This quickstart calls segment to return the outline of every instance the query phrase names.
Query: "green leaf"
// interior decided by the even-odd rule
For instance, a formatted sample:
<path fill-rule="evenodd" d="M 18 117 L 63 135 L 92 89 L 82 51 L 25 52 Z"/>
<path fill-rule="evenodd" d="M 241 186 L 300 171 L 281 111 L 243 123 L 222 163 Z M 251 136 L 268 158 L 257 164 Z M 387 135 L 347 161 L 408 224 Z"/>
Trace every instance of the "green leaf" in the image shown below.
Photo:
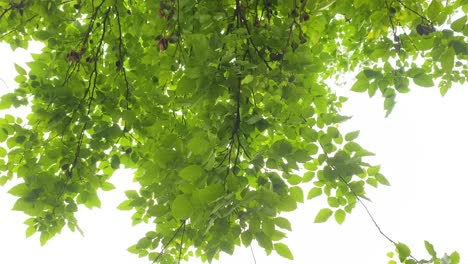
<path fill-rule="evenodd" d="M 223 196 L 224 189 L 222 185 L 220 184 L 212 184 L 200 190 L 199 190 L 198 194 L 200 199 L 202 203 L 206 203 L 207 204 Z"/>
<path fill-rule="evenodd" d="M 28 193 L 29 189 L 25 183 L 21 183 L 11 188 L 8 192 L 10 194 L 14 196 L 22 197 L 23 196 Z"/>
<path fill-rule="evenodd" d="M 126 192 L 125 190 L 125 195 L 126 195 L 128 199 L 134 199 L 139 198 L 138 192 L 134 190 L 127 190 Z"/>
<path fill-rule="evenodd" d="M 281 211 L 289 212 L 294 211 L 297 207 L 297 202 L 293 199 L 290 197 L 286 197 L 281 199 L 278 205 L 278 209 L 283 210 Z"/>
<path fill-rule="evenodd" d="M 344 210 L 340 209 L 334 212 L 334 217 L 336 221 L 338 224 L 342 224 L 344 221 L 346 216 L 346 212 Z"/>
<path fill-rule="evenodd" d="M 194 154 L 198 155 L 202 155 L 204 154 L 211 148 L 209 142 L 205 139 L 201 137 L 195 137 L 189 142 L 188 147 Z"/>
<path fill-rule="evenodd" d="M 427 14 L 429 18 L 429 19 L 434 20 L 440 15 L 440 12 L 443 7 L 440 3 L 440 0 L 432 0 L 430 5 L 429 6 L 427 10 Z"/>
<path fill-rule="evenodd" d="M 345 140 L 348 141 L 352 141 L 358 137 L 360 132 L 361 131 L 352 131 L 354 132 L 350 132 L 345 135 Z"/>
<path fill-rule="evenodd" d="M 283 217 L 276 217 L 274 220 L 275 225 L 276 225 L 281 228 L 284 229 L 291 231 L 292 231 L 291 224 L 288 219 L 287 219 Z"/>
<path fill-rule="evenodd" d="M 380 173 L 377 173 L 375 176 L 379 183 L 387 186 L 390 186 L 390 184 L 388 180 L 387 180 L 385 176 Z"/>
<path fill-rule="evenodd" d="M 30 237 L 31 236 L 35 233 L 36 233 L 36 228 L 33 226 L 29 226 L 26 230 L 26 238 Z"/>
<path fill-rule="evenodd" d="M 40 245 L 43 246 L 47 243 L 48 240 L 50 240 L 51 236 L 49 233 L 50 232 L 43 231 L 40 236 Z"/>
<path fill-rule="evenodd" d="M 131 201 L 130 200 L 126 200 L 119 204 L 117 208 L 120 210 L 130 210 L 134 207 L 130 205 Z"/>
<path fill-rule="evenodd" d="M 340 204 L 337 198 L 335 197 L 329 197 L 328 196 L 327 201 L 329 205 L 329 206 L 334 207 L 339 207 L 340 205 Z"/>
<path fill-rule="evenodd" d="M 309 200 L 315 197 L 317 197 L 321 195 L 322 193 L 322 188 L 316 187 L 314 187 L 308 192 L 307 199 L 309 199 Z"/>
<path fill-rule="evenodd" d="M 272 147 L 276 154 L 282 157 L 292 152 L 293 147 L 292 147 L 291 143 L 286 140 L 279 140 L 274 143 Z"/>
<path fill-rule="evenodd" d="M 452 23 L 450 27 L 451 27 L 451 29 L 457 32 L 462 32 L 464 28 L 466 25 L 467 20 L 467 16 L 465 15 L 463 16 Z"/>
<path fill-rule="evenodd" d="M 441 64 L 443 72 L 448 73 L 452 72 L 453 70 L 455 58 L 455 52 L 453 48 L 449 47 L 441 58 Z"/>
<path fill-rule="evenodd" d="M 112 183 L 108 182 L 104 182 L 101 186 L 102 190 L 105 191 L 109 191 L 115 189 L 115 187 Z"/>
<path fill-rule="evenodd" d="M 271 238 L 262 232 L 258 232 L 256 235 L 256 239 L 258 243 L 258 245 L 265 249 L 266 250 L 272 250 L 273 248 L 273 246 Z"/>
<path fill-rule="evenodd" d="M 145 234 L 145 238 L 146 237 L 150 239 L 153 239 L 157 237 L 158 233 L 154 231 L 149 231 Z"/>
<path fill-rule="evenodd" d="M 366 79 L 358 79 L 354 85 L 352 86 L 351 90 L 355 92 L 364 92 L 368 89 L 369 85 L 369 81 Z"/>
<path fill-rule="evenodd" d="M 275 243 L 274 246 L 276 252 L 281 256 L 288 259 L 293 260 L 293 256 L 288 246 L 282 243 Z"/>
<path fill-rule="evenodd" d="M 193 204 L 192 206 L 191 202 L 186 195 L 178 195 L 174 200 L 171 207 L 173 216 L 177 219 L 180 220 L 184 220 L 190 218 L 194 211 Z"/>
<path fill-rule="evenodd" d="M 450 258 L 450 262 L 451 260 L 450 264 L 459 264 L 460 260 L 460 256 L 458 252 L 454 251 L 455 252 L 451 253 Z"/>
<path fill-rule="evenodd" d="M 120 159 L 118 155 L 114 154 L 111 158 L 111 167 L 115 170 L 119 169 L 120 165 Z"/>
<path fill-rule="evenodd" d="M 376 176 L 377 174 L 380 170 L 380 166 L 378 165 L 376 166 L 372 166 L 367 169 L 367 174 L 370 176 Z"/>
<path fill-rule="evenodd" d="M 139 253 L 139 251 L 136 247 L 136 245 L 133 245 L 131 246 L 127 249 L 130 253 L 137 254 Z"/>
<path fill-rule="evenodd" d="M 249 75 L 246 76 L 242 79 L 241 84 L 247 84 L 253 81 L 253 76 L 249 74 Z"/>
<path fill-rule="evenodd" d="M 377 71 L 369 69 L 366 69 L 363 71 L 365 76 L 369 79 L 374 79 L 382 76 L 382 73 L 379 71 Z"/>
<path fill-rule="evenodd" d="M 408 246 L 403 243 L 400 242 L 396 244 L 396 248 L 398 253 L 399 259 L 402 263 L 403 262 L 410 256 L 411 252 L 411 251 Z"/>
<path fill-rule="evenodd" d="M 333 211 L 331 209 L 327 208 L 322 208 L 318 213 L 315 218 L 314 223 L 321 223 L 326 222 L 333 213 Z"/>
<path fill-rule="evenodd" d="M 434 83 L 432 77 L 424 73 L 419 73 L 414 76 L 413 80 L 415 84 L 420 86 L 423 87 L 430 87 L 434 86 Z"/>
<path fill-rule="evenodd" d="M 304 194 L 302 188 L 301 188 L 297 186 L 294 186 L 289 189 L 289 191 L 291 196 L 296 202 L 303 203 L 304 201 Z"/>
<path fill-rule="evenodd" d="M 250 231 L 251 230 L 248 230 L 241 233 L 241 240 L 244 246 L 250 246 L 252 239 L 253 239 L 252 234 Z"/>
<path fill-rule="evenodd" d="M 27 74 L 26 70 L 17 64 L 15 63 L 14 65 L 16 70 L 19 75 L 27 75 Z"/>
<path fill-rule="evenodd" d="M 426 241 L 424 241 L 425 247 L 427 251 L 431 256 L 431 257 L 436 258 L 437 258 L 437 255 L 432 244 L 430 242 Z"/>
<path fill-rule="evenodd" d="M 151 241 L 148 237 L 144 237 L 142 238 L 138 241 L 136 245 L 136 249 L 144 249 L 148 248 L 151 243 Z"/>
<path fill-rule="evenodd" d="M 204 171 L 202 167 L 198 165 L 190 165 L 186 167 L 179 172 L 179 176 L 184 179 L 190 182 L 198 182 L 204 175 Z"/>

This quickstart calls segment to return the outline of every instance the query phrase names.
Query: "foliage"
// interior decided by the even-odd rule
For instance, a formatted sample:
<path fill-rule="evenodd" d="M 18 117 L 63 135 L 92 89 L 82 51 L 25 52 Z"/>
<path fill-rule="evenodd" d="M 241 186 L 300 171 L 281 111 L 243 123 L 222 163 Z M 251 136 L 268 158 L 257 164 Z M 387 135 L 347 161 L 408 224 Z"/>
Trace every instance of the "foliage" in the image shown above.
<path fill-rule="evenodd" d="M 424 241 L 425 248 L 431 257 L 429 260 L 421 259 L 423 260 L 418 260 L 411 256 L 411 251 L 409 247 L 403 243 L 396 244 L 396 251 L 399 262 L 392 259 L 387 263 L 390 264 L 402 263 L 407 264 L 422 264 L 426 263 L 441 264 L 457 264 L 461 261 L 458 252 L 454 251 L 449 255 L 445 254 L 441 257 L 438 257 L 433 245 L 429 241 Z M 394 252 L 390 252 L 386 254 L 390 258 L 394 258 Z"/>
<path fill-rule="evenodd" d="M 13 208 L 31 216 L 26 222 L 28 237 L 38 231 L 43 245 L 66 225 L 74 231 L 78 226 L 74 215 L 80 204 L 90 208 L 100 206 L 98 190 L 110 190 L 114 187 L 109 181 L 114 171 L 123 167 L 135 169 L 134 180 L 142 186 L 139 191 L 126 191 L 128 199 L 119 205 L 121 210 L 133 210 L 133 223 L 152 222 L 156 226 L 128 250 L 155 262 L 170 263 L 193 256 L 210 261 L 222 251 L 232 254 L 237 245 L 249 246 L 254 239 L 269 253 L 274 250 L 281 256 L 292 259 L 291 251 L 280 241 L 291 228 L 289 221 L 279 215 L 293 210 L 305 199 L 325 195 L 329 204 L 319 211 L 314 222 L 326 222 L 332 215 L 340 225 L 364 195 L 367 186 L 389 185 L 377 166 L 369 165 L 362 159 L 372 154 L 355 142 L 359 132 L 341 133 L 337 127 L 350 117 L 340 115 L 339 110 L 346 98 L 336 96 L 328 84 L 336 82 L 344 73 L 357 72 L 352 91 L 382 94 L 387 114 L 394 107 L 397 94 L 408 92 L 411 82 L 422 87 L 438 86 L 444 95 L 454 82 L 465 83 L 467 70 L 466 15 L 457 15 L 468 10 L 468 3 L 464 0 L 451 1 L 357 0 L 352 1 L 272 0 L 212 0 L 206 1 L 176 0 L 142 1 L 135 0 L 63 1 L 1 0 L 0 5 L 0 38 L 14 48 L 27 48 L 31 39 L 45 44 L 41 54 L 34 54 L 27 71 L 16 64 L 18 89 L 0 98 L 0 109 L 30 105 L 31 113 L 25 121 L 9 114 L 0 119 L 0 139 L 7 147 L 0 147 L 1 183 L 17 178 L 18 184 L 8 192 L 19 197 Z"/>

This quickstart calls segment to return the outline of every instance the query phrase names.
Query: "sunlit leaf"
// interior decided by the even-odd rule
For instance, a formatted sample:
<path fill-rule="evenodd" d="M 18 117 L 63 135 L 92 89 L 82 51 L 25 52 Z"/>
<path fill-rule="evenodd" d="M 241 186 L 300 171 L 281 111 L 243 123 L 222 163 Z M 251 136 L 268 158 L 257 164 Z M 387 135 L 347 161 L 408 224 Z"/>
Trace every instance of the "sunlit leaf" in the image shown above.
<path fill-rule="evenodd" d="M 346 212 L 344 210 L 340 209 L 336 211 L 335 210 L 334 215 L 335 219 L 338 224 L 342 224 L 344 221 L 346 216 Z"/>
<path fill-rule="evenodd" d="M 329 217 L 333 214 L 333 211 L 331 209 L 327 208 L 322 208 L 317 214 L 314 221 L 316 223 L 322 223 L 327 221 Z"/>
<path fill-rule="evenodd" d="M 293 260 L 293 256 L 288 246 L 282 243 L 275 243 L 274 246 L 276 252 L 281 256 L 288 259 Z"/>
<path fill-rule="evenodd" d="M 411 252 L 411 251 L 408 246 L 401 242 L 396 244 L 396 248 L 398 253 L 399 260 L 402 262 L 403 262 L 410 256 Z"/>

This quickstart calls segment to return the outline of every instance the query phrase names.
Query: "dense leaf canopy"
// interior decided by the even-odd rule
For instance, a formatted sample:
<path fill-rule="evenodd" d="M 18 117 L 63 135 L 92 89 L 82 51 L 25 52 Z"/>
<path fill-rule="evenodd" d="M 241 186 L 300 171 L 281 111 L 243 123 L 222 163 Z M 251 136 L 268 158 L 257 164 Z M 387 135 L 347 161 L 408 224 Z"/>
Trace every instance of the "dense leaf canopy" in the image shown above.
<path fill-rule="evenodd" d="M 14 48 L 27 48 L 31 40 L 42 42 L 45 46 L 40 54 L 34 54 L 28 70 L 16 65 L 18 89 L 0 98 L 0 109 L 27 106 L 32 110 L 25 121 L 9 114 L 0 119 L 0 152 L 1 185 L 14 178 L 19 183 L 8 192 L 19 197 L 13 208 L 31 216 L 26 222 L 28 236 L 39 231 L 42 244 L 55 235 L 66 225 L 72 230 L 79 229 L 74 215 L 80 204 L 90 208 L 100 206 L 98 190 L 110 190 L 114 187 L 109 181 L 114 171 L 122 167 L 135 169 L 134 179 L 142 187 L 137 191 L 129 190 L 119 209 L 133 210 L 132 223 L 153 222 L 155 227 L 128 250 L 155 262 L 170 263 L 193 256 L 212 261 L 222 251 L 232 254 L 237 245 L 249 245 L 254 240 L 269 253 L 273 250 L 287 259 L 293 257 L 287 246 L 280 242 L 292 225 L 280 213 L 296 210 L 297 204 L 318 196 L 326 196 L 328 202 L 315 218 L 315 223 L 325 222 L 331 217 L 341 224 L 365 193 L 366 187 L 389 183 L 376 166 L 365 163 L 364 157 L 372 154 L 355 142 L 359 132 L 341 133 L 338 124 L 350 118 L 338 113 L 346 98 L 337 96 L 329 85 L 344 83 L 343 76 L 355 75 L 352 91 L 381 95 L 388 115 L 394 106 L 397 94 L 408 92 L 411 84 L 424 87 L 438 86 L 444 95 L 454 82 L 464 83 L 467 75 L 467 1 L 356 0 L 352 1 L 320 0 L 162 0 L 158 1 L 118 0 L 58 1 L 0 0 L 0 39 Z M 410 250 L 403 244 L 396 244 L 402 263 L 410 256 Z"/>

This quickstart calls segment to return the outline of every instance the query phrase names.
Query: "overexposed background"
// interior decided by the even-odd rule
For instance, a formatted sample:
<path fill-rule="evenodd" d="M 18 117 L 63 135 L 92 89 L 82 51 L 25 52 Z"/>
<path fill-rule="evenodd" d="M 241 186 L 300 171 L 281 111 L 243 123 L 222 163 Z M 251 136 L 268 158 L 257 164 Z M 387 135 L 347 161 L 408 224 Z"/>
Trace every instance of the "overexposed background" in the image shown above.
<path fill-rule="evenodd" d="M 466 204 L 468 200 L 468 154 L 468 89 L 458 86 L 452 88 L 445 97 L 441 97 L 437 89 L 416 87 L 408 94 L 398 96 L 398 102 L 393 112 L 388 118 L 384 118 L 383 103 L 379 98 L 369 99 L 366 94 L 349 93 L 340 89 L 339 93 L 348 95 L 349 99 L 342 113 L 354 117 L 340 127 L 343 132 L 361 130 L 358 141 L 363 147 L 377 154 L 368 161 L 381 164 L 383 173 L 390 181 L 391 187 L 368 188 L 368 195 L 373 201 L 367 205 L 383 231 L 394 240 L 408 244 L 417 258 L 429 258 L 424 248 L 424 239 L 432 242 L 439 255 L 457 250 L 461 255 L 461 263 L 468 263 L 468 213 Z M 140 258 L 127 252 L 126 248 L 137 241 L 152 227 L 143 225 L 132 227 L 129 212 L 116 209 L 117 205 L 125 199 L 124 190 L 136 188 L 129 170 L 114 174 L 112 181 L 118 189 L 101 194 L 102 208 L 92 210 L 82 207 L 76 216 L 84 232 L 84 237 L 65 228 L 62 234 L 51 240 L 43 247 L 39 246 L 38 235 L 25 240 L 25 227 L 22 223 L 27 217 L 21 213 L 9 210 L 16 200 L 6 192 L 13 184 L 9 183 L 0 189 L 0 263 L 24 264 L 28 263 L 69 264 L 94 263 L 151 263 L 145 258 Z M 267 257 L 261 248 L 253 246 L 256 263 L 321 263 L 330 264 L 353 263 L 367 264 L 386 263 L 389 259 L 384 255 L 394 247 L 380 234 L 361 206 L 357 205 L 354 211 L 340 227 L 332 218 L 325 224 L 314 224 L 313 220 L 319 209 L 326 206 L 326 201 L 320 198 L 303 203 L 296 212 L 285 214 L 293 223 L 293 232 L 289 233 L 286 242 L 294 253 L 295 261 L 289 261 L 274 254 Z M 13 62 L 25 67 L 25 61 L 31 59 L 27 52 L 19 50 L 12 52 L 7 45 L 0 43 L 0 95 L 15 88 L 14 78 L 16 74 Z M 237 248 L 233 256 L 223 255 L 218 263 L 255 263 L 250 248 Z M 38 52 L 38 47 L 32 47 L 31 52 Z M 188 263 L 200 263 L 195 258 Z"/>

